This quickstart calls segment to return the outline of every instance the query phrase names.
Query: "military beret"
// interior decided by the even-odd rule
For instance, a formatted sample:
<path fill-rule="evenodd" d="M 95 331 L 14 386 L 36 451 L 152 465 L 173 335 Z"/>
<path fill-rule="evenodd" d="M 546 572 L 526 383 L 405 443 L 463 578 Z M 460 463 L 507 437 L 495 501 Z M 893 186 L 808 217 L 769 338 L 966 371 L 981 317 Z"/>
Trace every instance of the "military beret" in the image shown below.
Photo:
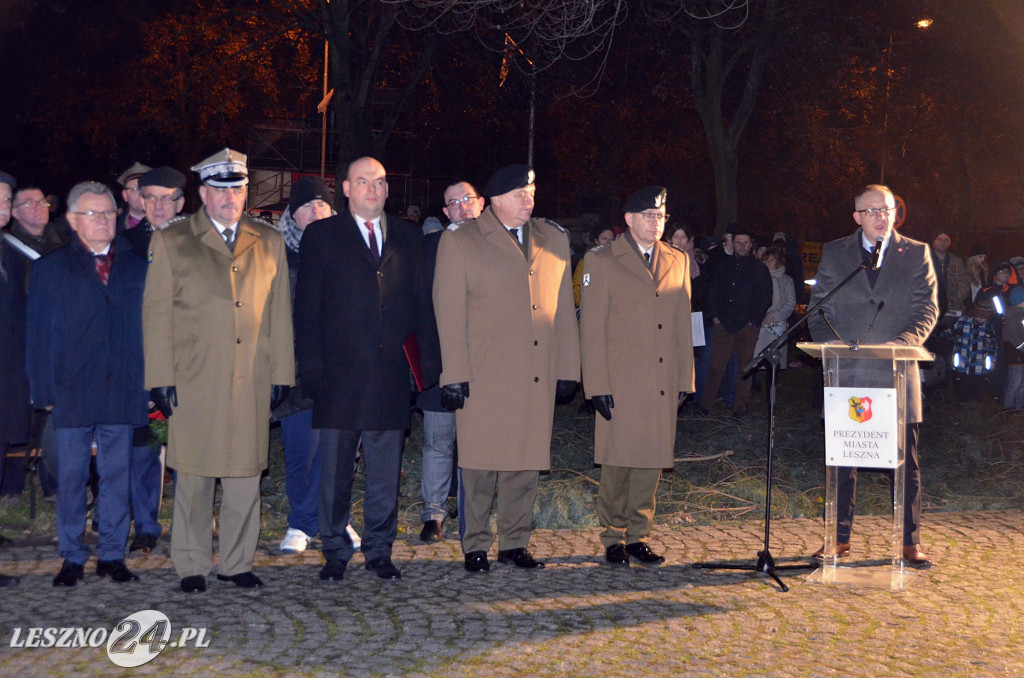
<path fill-rule="evenodd" d="M 151 169 L 149 166 L 137 161 L 133 165 L 126 170 L 117 178 L 117 181 L 123 188 L 128 181 L 134 178 L 139 177 Z"/>
<path fill-rule="evenodd" d="M 520 164 L 512 164 L 503 167 L 494 172 L 484 188 L 484 196 L 489 198 L 507 193 L 511 191 L 523 188 L 534 183 L 535 179 L 535 173 L 529 166 Z"/>
<path fill-rule="evenodd" d="M 150 170 L 144 174 L 139 179 L 139 187 L 142 188 L 148 186 L 158 186 L 170 189 L 185 189 L 186 177 L 179 171 L 166 165 Z"/>
<path fill-rule="evenodd" d="M 228 148 L 224 148 L 190 168 L 192 172 L 198 172 L 201 183 L 214 187 L 222 188 L 229 187 L 240 187 L 248 184 L 247 159 L 246 155 Z"/>
<path fill-rule="evenodd" d="M 326 183 L 319 176 L 304 176 L 292 183 L 289 200 L 289 209 L 293 215 L 301 207 L 315 200 L 321 200 L 333 209 L 332 197 Z"/>
<path fill-rule="evenodd" d="M 10 188 L 13 193 L 17 188 L 17 180 L 11 175 L 5 172 L 0 171 L 0 183 L 7 184 Z"/>
<path fill-rule="evenodd" d="M 652 185 L 639 190 L 633 193 L 627 200 L 622 208 L 623 213 L 638 213 L 648 209 L 658 209 L 665 205 L 667 196 L 667 191 L 663 186 Z"/>

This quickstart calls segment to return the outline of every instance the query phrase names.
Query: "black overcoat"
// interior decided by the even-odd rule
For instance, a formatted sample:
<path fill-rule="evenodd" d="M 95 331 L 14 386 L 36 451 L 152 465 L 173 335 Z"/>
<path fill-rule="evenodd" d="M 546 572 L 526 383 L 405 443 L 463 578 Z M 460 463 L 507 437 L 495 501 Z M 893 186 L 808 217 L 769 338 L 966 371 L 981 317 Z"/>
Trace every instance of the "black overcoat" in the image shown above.
<path fill-rule="evenodd" d="M 422 233 L 415 225 L 384 214 L 382 218 L 386 232 L 379 265 L 375 262 L 349 211 L 314 223 L 306 228 L 300 246 L 299 269 L 295 300 L 295 323 L 299 377 L 307 392 L 314 394 L 313 428 L 364 430 L 391 430 L 408 428 L 410 420 L 410 372 L 403 344 L 428 317 L 429 289 L 424 290 Z M 428 373 L 437 375 L 439 358 L 423 355 Z"/>

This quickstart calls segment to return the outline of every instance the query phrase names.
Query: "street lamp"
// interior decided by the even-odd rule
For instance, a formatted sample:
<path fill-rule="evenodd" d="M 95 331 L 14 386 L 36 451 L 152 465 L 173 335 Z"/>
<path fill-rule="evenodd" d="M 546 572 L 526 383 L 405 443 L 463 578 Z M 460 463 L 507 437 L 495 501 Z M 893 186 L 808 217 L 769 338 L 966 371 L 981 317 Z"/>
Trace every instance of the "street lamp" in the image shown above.
<path fill-rule="evenodd" d="M 885 184 L 885 173 L 887 156 L 888 128 L 892 73 L 891 68 L 891 61 L 894 44 L 894 35 L 900 31 L 889 31 L 888 46 L 885 52 L 886 57 L 885 62 L 886 81 L 883 125 L 880 155 L 880 184 Z M 924 31 L 932 25 L 933 20 L 929 18 L 924 18 L 914 23 L 914 27 Z"/>

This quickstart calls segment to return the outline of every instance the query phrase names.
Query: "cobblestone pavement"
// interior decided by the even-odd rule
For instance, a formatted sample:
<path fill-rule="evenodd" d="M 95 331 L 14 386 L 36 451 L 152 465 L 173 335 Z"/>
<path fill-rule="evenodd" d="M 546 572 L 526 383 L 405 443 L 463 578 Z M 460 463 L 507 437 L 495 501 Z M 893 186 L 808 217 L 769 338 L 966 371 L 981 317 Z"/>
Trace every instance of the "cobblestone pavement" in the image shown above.
<path fill-rule="evenodd" d="M 810 569 L 780 573 L 791 590 L 784 593 L 762 573 L 692 569 L 693 562 L 718 560 L 752 565 L 763 542 L 762 524 L 755 521 L 708 527 L 658 527 L 649 542 L 668 557 L 662 568 L 606 567 L 596 531 L 536 531 L 531 549 L 549 564 L 544 571 L 525 571 L 493 563 L 489 574 L 465 573 L 457 539 L 425 546 L 412 535 L 395 545 L 395 561 L 404 574 L 399 582 L 383 582 L 364 569 L 360 554 L 353 559 L 344 583 L 324 583 L 317 578 L 322 556 L 314 550 L 298 556 L 274 555 L 274 544 L 262 543 L 256 566 L 267 587 L 249 592 L 210 577 L 206 594 L 183 595 L 167 556 L 166 535 L 153 554 L 128 558 L 141 581 L 120 585 L 96 578 L 91 560 L 84 583 L 72 589 L 54 589 L 50 583 L 61 563 L 54 546 L 4 548 L 0 553 L 0 572 L 21 575 L 20 587 L 0 590 L 0 670 L 4 676 L 57 675 L 134 675 L 567 676 L 683 675 L 688 676 L 974 676 L 1024 675 L 1024 533 L 1024 513 L 1012 512 L 926 513 L 924 524 L 925 548 L 937 564 L 915 572 L 913 583 L 904 591 L 809 582 Z M 205 628 L 208 647 L 166 648 L 144 666 L 124 670 L 111 663 L 104 648 L 20 648 L 31 627 L 102 627 L 111 632 L 124 617 L 147 608 L 167 615 L 175 639 L 183 627 Z M 770 549 L 779 565 L 800 561 L 821 544 L 821 523 L 813 520 L 774 521 Z M 858 518 L 849 565 L 883 562 L 890 545 L 886 536 L 889 518 Z"/>

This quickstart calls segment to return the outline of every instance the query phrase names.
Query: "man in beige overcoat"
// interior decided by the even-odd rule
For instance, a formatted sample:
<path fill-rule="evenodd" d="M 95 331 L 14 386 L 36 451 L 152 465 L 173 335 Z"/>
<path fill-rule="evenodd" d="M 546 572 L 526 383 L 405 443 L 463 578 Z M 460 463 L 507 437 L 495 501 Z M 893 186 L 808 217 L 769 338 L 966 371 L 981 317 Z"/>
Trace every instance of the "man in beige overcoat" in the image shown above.
<path fill-rule="evenodd" d="M 249 589 L 263 584 L 251 570 L 260 529 L 260 476 L 268 462 L 269 416 L 273 400 L 283 400 L 295 379 L 288 270 L 283 235 L 272 227 L 243 215 L 248 180 L 245 156 L 227 148 L 192 168 L 199 173 L 202 209 L 189 218 L 152 233 L 143 315 L 146 384 L 156 405 L 169 417 L 168 466 L 177 470 L 171 538 L 171 558 L 186 593 L 206 591 L 206 577 L 212 569 L 212 511 L 216 480 L 220 478 L 223 490 L 220 515 L 218 579 Z"/>
<path fill-rule="evenodd" d="M 433 293 L 442 357 L 442 401 L 449 410 L 458 410 L 456 420 L 461 481 L 460 510 L 465 568 L 472 573 L 489 570 L 487 551 L 494 540 L 488 523 L 492 504 L 497 493 L 498 561 L 529 569 L 543 567 L 543 563 L 533 558 L 528 549 L 539 472 L 550 468 L 550 445 L 555 397 L 574 393 L 580 370 L 578 333 L 573 302 L 569 240 L 565 230 L 549 221 L 531 218 L 535 195 L 534 172 L 526 165 L 510 165 L 497 170 L 483 190 L 492 203 L 478 218 L 450 225 L 439 243 Z"/>
<path fill-rule="evenodd" d="M 693 356 L 690 316 L 689 257 L 660 240 L 667 219 L 664 187 L 650 186 L 634 193 L 623 206 L 628 231 L 608 245 L 593 249 L 584 257 L 580 324 L 584 389 L 595 408 L 595 461 L 602 466 L 597 506 L 607 562 L 627 566 L 631 557 L 643 564 L 660 564 L 665 558 L 654 553 L 644 540 L 653 527 L 656 492 L 662 468 L 672 468 L 677 423 L 676 412 L 681 393 L 694 391 Z"/>

